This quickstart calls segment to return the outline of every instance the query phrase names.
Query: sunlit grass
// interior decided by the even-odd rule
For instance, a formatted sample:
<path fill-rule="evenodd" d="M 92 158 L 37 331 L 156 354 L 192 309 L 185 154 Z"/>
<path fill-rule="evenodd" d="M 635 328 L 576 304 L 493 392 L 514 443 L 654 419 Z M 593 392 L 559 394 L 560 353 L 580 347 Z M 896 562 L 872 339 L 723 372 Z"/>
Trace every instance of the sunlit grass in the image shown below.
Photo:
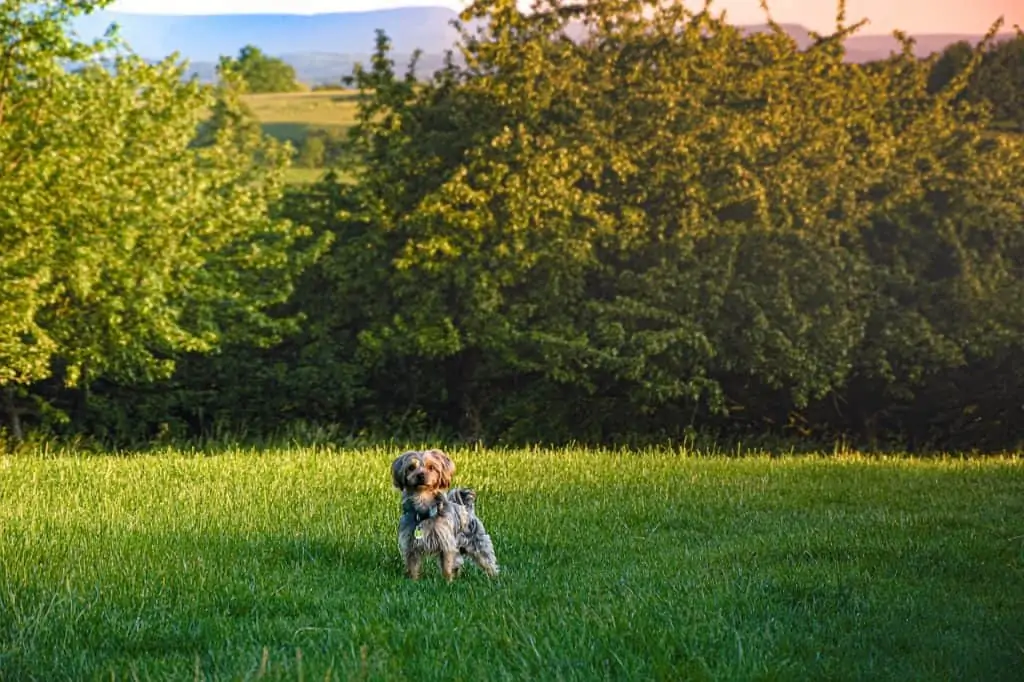
<path fill-rule="evenodd" d="M 388 476 L 392 449 L 298 449 L 275 451 L 172 452 L 131 456 L 13 457 L 0 458 L 0 679 L 194 679 L 254 679 L 261 670 L 271 679 L 611 679 L 1019 679 L 1024 643 L 1024 469 L 1021 459 L 723 458 L 664 453 L 629 454 L 578 450 L 454 451 L 456 482 L 479 490 L 478 510 L 493 535 L 503 574 L 493 582 L 474 569 L 447 587 L 433 565 L 415 585 L 403 578 L 394 534 L 399 505 Z"/>
<path fill-rule="evenodd" d="M 305 168 L 292 166 L 287 169 L 285 176 L 285 180 L 288 184 L 297 185 L 307 185 L 315 183 L 323 178 L 329 169 L 323 168 Z M 353 181 L 351 175 L 342 172 L 339 176 L 340 181 L 344 183 Z"/>
<path fill-rule="evenodd" d="M 268 124 L 299 124 L 316 127 L 335 126 L 350 126 L 355 122 L 357 110 L 357 93 L 350 91 L 314 91 L 316 92 L 254 94 L 246 95 L 244 101 L 256 117 L 262 122 Z"/>
<path fill-rule="evenodd" d="M 267 134 L 280 140 L 288 140 L 298 147 L 311 131 L 324 130 L 340 138 L 357 121 L 356 94 L 348 91 L 321 91 L 315 92 L 255 94 L 245 96 L 244 100 Z"/>
<path fill-rule="evenodd" d="M 311 92 L 254 94 L 246 95 L 244 101 L 261 125 L 265 133 L 280 140 L 290 141 L 297 149 L 311 131 L 324 130 L 340 137 L 356 122 L 356 93 L 351 91 L 332 90 Z M 287 183 L 297 185 L 311 184 L 322 178 L 327 169 L 322 168 L 305 168 L 292 166 L 287 173 Z M 347 175 L 342 180 L 351 180 Z"/>

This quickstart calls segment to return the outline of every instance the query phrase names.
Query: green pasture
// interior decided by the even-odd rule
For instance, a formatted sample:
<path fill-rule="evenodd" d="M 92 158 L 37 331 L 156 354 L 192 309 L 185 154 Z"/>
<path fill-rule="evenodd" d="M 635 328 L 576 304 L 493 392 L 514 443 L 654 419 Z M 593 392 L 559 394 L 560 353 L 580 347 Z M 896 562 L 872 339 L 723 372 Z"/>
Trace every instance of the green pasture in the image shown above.
<path fill-rule="evenodd" d="M 395 536 L 399 497 L 390 487 L 388 466 L 397 449 L 348 450 L 297 448 L 275 451 L 180 452 L 130 455 L 5 456 L 0 465 L 0 680 L 181 679 L 444 679 L 987 680 L 1020 680 L 1024 644 L 1024 461 L 1010 456 L 979 460 L 839 457 L 730 458 L 673 452 L 624 453 L 577 450 L 455 450 L 456 482 L 479 490 L 478 511 L 493 535 L 503 574 L 492 582 L 472 566 L 453 585 L 444 585 L 434 564 L 418 584 L 404 579 Z"/>
<path fill-rule="evenodd" d="M 286 139 L 297 140 L 302 139 L 308 130 L 316 128 L 344 131 L 356 122 L 356 94 L 348 91 L 314 91 L 310 92 L 258 94 L 245 95 L 244 101 L 270 134 Z"/>
<path fill-rule="evenodd" d="M 356 122 L 356 94 L 349 91 L 308 91 L 295 93 L 254 94 L 245 96 L 244 101 L 258 120 L 266 133 L 280 140 L 289 141 L 297 148 L 312 131 L 323 130 L 340 135 L 345 133 Z M 320 168 L 291 168 L 288 174 L 288 182 L 295 184 L 310 184 L 322 177 L 326 169 Z"/>
<path fill-rule="evenodd" d="M 293 166 L 287 169 L 286 174 L 286 181 L 290 184 L 312 184 L 320 180 L 327 171 L 323 168 L 306 168 Z"/>

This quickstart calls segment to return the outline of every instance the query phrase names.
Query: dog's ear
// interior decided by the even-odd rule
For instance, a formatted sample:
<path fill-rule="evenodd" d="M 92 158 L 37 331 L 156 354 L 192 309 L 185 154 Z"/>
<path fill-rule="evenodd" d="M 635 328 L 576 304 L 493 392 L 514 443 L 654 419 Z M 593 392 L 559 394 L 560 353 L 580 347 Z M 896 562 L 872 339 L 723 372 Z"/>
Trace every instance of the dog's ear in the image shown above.
<path fill-rule="evenodd" d="M 392 482 L 394 487 L 399 490 L 404 490 L 405 486 L 405 469 L 410 456 L 415 453 L 407 452 L 401 455 L 394 460 L 391 467 L 392 477 Z"/>
<path fill-rule="evenodd" d="M 428 452 L 437 460 L 440 468 L 439 471 L 440 475 L 439 486 L 442 488 L 449 488 L 456 468 L 454 462 L 450 459 L 446 453 L 440 450 L 435 449 Z"/>

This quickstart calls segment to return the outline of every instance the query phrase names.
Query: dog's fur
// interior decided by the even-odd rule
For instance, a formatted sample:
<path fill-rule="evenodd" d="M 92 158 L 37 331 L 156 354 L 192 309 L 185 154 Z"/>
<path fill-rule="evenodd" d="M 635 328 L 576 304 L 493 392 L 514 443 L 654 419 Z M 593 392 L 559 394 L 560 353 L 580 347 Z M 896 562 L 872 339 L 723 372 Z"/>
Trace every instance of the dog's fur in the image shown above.
<path fill-rule="evenodd" d="M 458 574 L 466 554 L 491 577 L 496 576 L 499 571 L 491 539 L 475 512 L 476 493 L 472 489 L 464 488 L 449 489 L 456 466 L 444 452 L 435 449 L 423 451 L 408 451 L 398 456 L 391 465 L 393 486 L 401 492 L 402 512 L 398 528 L 398 542 L 408 578 L 419 580 L 424 557 L 437 555 L 444 579 L 450 581 Z"/>

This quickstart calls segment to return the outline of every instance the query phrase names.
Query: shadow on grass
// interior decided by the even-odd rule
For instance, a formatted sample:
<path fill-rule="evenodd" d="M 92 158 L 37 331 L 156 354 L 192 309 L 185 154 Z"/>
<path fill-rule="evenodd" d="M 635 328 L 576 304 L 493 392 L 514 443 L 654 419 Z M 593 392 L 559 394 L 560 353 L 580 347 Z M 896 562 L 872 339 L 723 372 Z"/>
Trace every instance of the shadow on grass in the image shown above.
<path fill-rule="evenodd" d="M 312 577 L 337 574 L 345 576 L 346 580 L 359 576 L 363 581 L 383 574 L 400 575 L 397 555 L 390 555 L 382 544 L 347 540 L 343 537 L 332 538 L 322 537 L 303 537 L 298 530 L 295 537 L 267 535 L 256 538 L 210 538 L 202 541 L 203 555 L 214 557 L 221 561 L 235 556 L 244 562 L 249 562 L 262 573 L 293 573 L 300 570 Z"/>
<path fill-rule="evenodd" d="M 357 92 L 345 92 L 347 93 L 334 95 L 330 98 L 332 102 L 340 103 L 359 102 L 364 96 Z"/>
<path fill-rule="evenodd" d="M 141 673 L 178 668 L 202 658 L 205 671 L 217 670 L 213 658 L 231 659 L 240 640 L 254 646 L 260 643 L 304 641 L 321 630 L 336 630 L 338 613 L 350 621 L 379 609 L 380 595 L 401 588 L 405 580 L 398 554 L 383 537 L 331 537 L 322 531 L 305 536 L 299 528 L 294 536 L 271 533 L 237 534 L 202 531 L 161 534 L 140 533 L 124 536 L 113 552 L 105 552 L 84 571 L 74 570 L 74 547 L 67 556 L 55 556 L 52 570 L 21 587 L 21 602 L 35 602 L 45 612 L 34 609 L 0 616 L 0 641 L 9 642 L 0 648 L 0 679 L 55 679 L 91 671 L 123 670 L 139 664 Z M 216 642 L 235 642 L 213 656 L 210 646 Z M 259 647 L 253 649 L 254 663 L 258 663 Z"/>
<path fill-rule="evenodd" d="M 312 133 L 319 131 L 326 131 L 335 136 L 341 136 L 350 126 L 342 124 L 315 124 L 291 122 L 266 122 L 261 124 L 264 133 L 281 141 L 290 141 L 294 143 L 301 143 Z"/>
<path fill-rule="evenodd" d="M 292 123 L 262 123 L 261 126 L 264 133 L 279 140 L 285 141 L 298 142 L 305 140 L 312 128 L 310 124 L 296 123 Z"/>

